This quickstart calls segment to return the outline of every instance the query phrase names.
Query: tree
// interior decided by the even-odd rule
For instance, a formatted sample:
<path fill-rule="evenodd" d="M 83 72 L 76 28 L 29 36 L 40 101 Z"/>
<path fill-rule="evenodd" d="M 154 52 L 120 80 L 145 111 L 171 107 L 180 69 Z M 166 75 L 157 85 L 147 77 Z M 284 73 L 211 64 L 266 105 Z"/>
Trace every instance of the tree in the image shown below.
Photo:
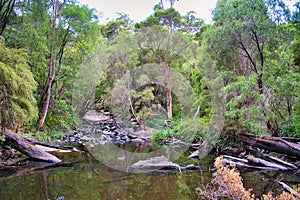
<path fill-rule="evenodd" d="M 57 123 L 56 125 L 60 126 L 60 122 L 64 123 L 72 113 L 71 102 L 71 90 L 79 68 L 80 64 L 88 54 L 97 44 L 101 37 L 99 33 L 99 26 L 97 23 L 97 17 L 94 10 L 87 7 L 79 5 L 73 1 L 63 1 L 55 0 L 51 1 L 41 0 L 32 0 L 25 3 L 25 7 L 20 10 L 20 14 L 15 18 L 7 28 L 6 35 L 8 45 L 14 47 L 23 47 L 28 49 L 30 58 L 30 65 L 36 80 L 39 84 L 37 92 L 37 99 L 40 116 L 38 123 L 37 128 L 41 129 L 47 119 L 50 123 Z"/>
<path fill-rule="evenodd" d="M 119 32 L 124 31 L 130 29 L 132 22 L 132 20 L 130 19 L 128 14 L 120 13 L 118 13 L 118 17 L 114 20 L 110 21 L 106 24 L 101 26 L 100 30 L 102 35 L 104 38 L 108 38 L 113 39 L 111 38 L 119 33 Z"/>
<path fill-rule="evenodd" d="M 0 55 L 1 53 L 0 62 L 0 120 L 1 130 L 5 132 L 5 129 L 13 129 L 27 124 L 33 120 L 37 116 L 37 112 L 35 102 L 36 102 L 33 96 L 33 93 L 36 88 L 37 83 L 35 81 L 33 75 L 30 70 L 28 63 L 28 55 L 24 49 L 12 49 L 5 47 L 3 38 L 0 37 Z"/>
<path fill-rule="evenodd" d="M 16 2 L 16 0 L 0 0 L 0 35 L 2 35 L 9 21 L 10 16 L 12 12 Z"/>
<path fill-rule="evenodd" d="M 278 135 L 278 122 L 270 116 L 274 110 L 271 105 L 273 105 L 275 94 L 270 91 L 272 85 L 269 78 L 272 74 L 272 70 L 284 67 L 278 61 L 275 66 L 274 63 L 280 59 L 277 49 L 284 44 L 284 41 L 290 42 L 290 35 L 285 32 L 285 38 L 281 33 L 282 29 L 274 23 L 268 14 L 268 10 L 264 1 L 220 0 L 213 12 L 214 25 L 207 31 L 208 50 L 212 56 L 218 63 L 219 68 L 226 72 L 227 86 L 225 89 L 229 94 L 230 100 L 228 104 L 231 112 L 231 117 L 236 117 L 244 125 L 251 129 L 251 126 L 257 126 L 262 119 L 268 131 L 274 135 Z M 285 73 L 291 73 L 288 69 Z M 265 127 L 262 123 L 259 127 Z"/>
<path fill-rule="evenodd" d="M 182 25 L 181 30 L 188 33 L 193 34 L 193 33 L 197 33 L 204 24 L 204 21 L 201 19 L 196 17 L 196 12 L 192 11 L 190 11 L 185 14 L 187 15 L 182 16 Z"/>
<path fill-rule="evenodd" d="M 167 51 L 172 52 L 173 50 L 173 34 L 176 28 L 180 27 L 181 23 L 181 17 L 178 11 L 176 11 L 173 7 L 175 2 L 174 0 L 170 0 L 169 2 L 170 4 L 170 8 L 166 9 L 165 8 L 163 1 L 161 0 L 159 5 L 154 6 L 155 11 L 153 15 L 149 17 L 143 22 L 141 23 L 136 25 L 137 28 L 153 26 L 154 25 L 159 25 L 166 26 L 168 30 L 169 34 L 168 36 L 169 44 L 169 50 Z M 170 88 L 166 85 L 166 97 L 167 115 L 169 119 L 172 119 L 172 92 Z M 164 78 L 168 79 L 168 76 Z"/>

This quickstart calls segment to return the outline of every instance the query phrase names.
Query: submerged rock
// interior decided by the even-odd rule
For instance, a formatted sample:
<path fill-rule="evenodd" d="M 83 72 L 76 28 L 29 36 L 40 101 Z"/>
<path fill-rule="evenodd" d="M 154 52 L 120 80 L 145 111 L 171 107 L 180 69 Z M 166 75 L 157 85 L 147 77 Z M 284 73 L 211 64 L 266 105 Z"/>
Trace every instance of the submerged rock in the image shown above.
<path fill-rule="evenodd" d="M 174 170 L 179 169 L 180 171 L 180 166 L 177 164 L 172 162 L 165 157 L 161 156 L 163 157 L 153 157 L 146 160 L 143 160 L 138 162 L 131 165 L 131 168 L 135 170 L 145 171 L 152 170 Z"/>

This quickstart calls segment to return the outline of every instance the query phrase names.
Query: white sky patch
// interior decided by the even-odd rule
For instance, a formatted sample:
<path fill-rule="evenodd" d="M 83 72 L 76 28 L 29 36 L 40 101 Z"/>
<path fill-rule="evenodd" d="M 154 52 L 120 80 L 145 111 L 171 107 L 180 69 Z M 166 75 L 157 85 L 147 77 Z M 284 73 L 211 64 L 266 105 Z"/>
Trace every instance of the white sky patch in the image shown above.
<path fill-rule="evenodd" d="M 129 14 L 130 18 L 136 22 L 140 22 L 140 21 L 144 20 L 153 13 L 153 9 L 154 5 L 158 4 L 160 0 L 78 0 L 81 4 L 85 4 L 92 8 L 96 8 L 96 10 L 103 14 L 103 19 L 99 19 L 102 22 L 108 21 L 114 19 L 118 15 L 115 13 L 124 13 Z M 210 23 L 212 20 L 211 13 L 214 8 L 216 4 L 217 0 L 179 0 L 175 2 L 175 8 L 183 15 L 190 11 L 195 11 L 198 17 L 202 19 L 207 23 Z M 298 0 L 283 0 L 291 8 Z"/>
<path fill-rule="evenodd" d="M 139 22 L 145 19 L 153 13 L 153 7 L 160 2 L 157 0 L 78 0 L 81 4 L 85 4 L 92 8 L 96 8 L 99 12 L 103 13 L 103 22 L 107 19 L 110 20 L 116 18 L 116 13 L 124 13 L 129 14 L 130 18 L 136 22 Z M 180 0 L 175 2 L 175 8 L 183 15 L 189 11 L 193 11 L 197 12 L 197 16 L 204 20 L 208 23 L 211 22 L 211 10 L 215 7 L 217 0 Z"/>

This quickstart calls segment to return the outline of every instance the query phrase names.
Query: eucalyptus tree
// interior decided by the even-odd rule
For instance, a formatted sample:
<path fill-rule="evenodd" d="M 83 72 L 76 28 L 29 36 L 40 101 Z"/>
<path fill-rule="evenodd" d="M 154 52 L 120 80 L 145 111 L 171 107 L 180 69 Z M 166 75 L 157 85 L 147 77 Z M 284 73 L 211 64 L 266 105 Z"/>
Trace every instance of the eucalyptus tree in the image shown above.
<path fill-rule="evenodd" d="M 274 88 L 278 86 L 270 80 L 277 79 L 274 76 L 274 70 L 287 69 L 282 71 L 290 76 L 293 72 L 285 66 L 291 65 L 291 59 L 285 57 L 285 61 L 281 56 L 289 49 L 284 47 L 285 44 L 290 45 L 290 38 L 289 33 L 283 37 L 282 33 L 283 29 L 275 23 L 269 14 L 267 4 L 262 0 L 257 1 L 255 0 L 246 1 L 242 0 L 219 0 L 216 7 L 213 12 L 213 17 L 214 23 L 206 34 L 207 44 L 207 50 L 217 62 L 220 69 L 223 70 L 223 74 L 228 84 L 225 89 L 229 96 L 228 109 L 228 115 L 238 120 L 241 124 L 253 131 L 266 128 L 272 135 L 277 135 L 279 126 L 283 119 L 279 120 L 275 119 L 273 113 L 278 108 L 274 103 L 276 94 Z M 295 83 L 297 79 L 296 77 L 290 82 Z M 259 124 L 261 120 L 266 124 Z M 291 98 L 293 95 L 285 94 Z M 282 73 L 277 76 L 284 76 Z"/>
<path fill-rule="evenodd" d="M 71 104 L 71 89 L 80 64 L 97 43 L 100 39 L 98 20 L 94 10 L 78 4 L 74 1 L 70 0 L 54 0 L 50 1 L 44 0 L 29 0 L 25 5 L 20 12 L 13 23 L 7 29 L 6 36 L 8 45 L 15 47 L 23 47 L 29 50 L 30 62 L 31 69 L 35 75 L 36 80 L 39 84 L 37 94 L 37 99 L 39 111 L 39 117 L 37 129 L 41 129 L 46 120 L 56 122 L 59 126 L 59 121 L 63 121 L 72 113 Z M 61 119 L 57 119 L 57 115 L 63 115 Z M 49 110 L 51 115 L 47 117 Z"/>
<path fill-rule="evenodd" d="M 155 5 L 154 9 L 154 13 L 145 20 L 135 25 L 136 28 L 141 28 L 157 26 L 166 27 L 168 31 L 168 35 L 166 36 L 168 40 L 168 47 L 167 52 L 164 52 L 165 55 L 161 55 L 160 57 L 164 57 L 168 54 L 171 55 L 173 50 L 173 39 L 174 31 L 176 31 L 182 28 L 183 23 L 182 22 L 182 17 L 178 11 L 174 8 L 175 0 L 170 0 L 166 2 L 170 3 L 168 9 L 167 7 L 163 0 L 161 0 L 159 4 Z M 165 87 L 166 91 L 166 105 L 167 115 L 170 120 L 173 116 L 172 93 L 171 89 L 166 85 Z M 170 66 L 170 63 L 166 62 L 163 63 Z M 166 81 L 167 82 L 168 77 L 165 77 Z M 188 23 L 184 24 L 188 26 Z M 161 29 L 163 31 L 164 31 L 162 27 Z"/>

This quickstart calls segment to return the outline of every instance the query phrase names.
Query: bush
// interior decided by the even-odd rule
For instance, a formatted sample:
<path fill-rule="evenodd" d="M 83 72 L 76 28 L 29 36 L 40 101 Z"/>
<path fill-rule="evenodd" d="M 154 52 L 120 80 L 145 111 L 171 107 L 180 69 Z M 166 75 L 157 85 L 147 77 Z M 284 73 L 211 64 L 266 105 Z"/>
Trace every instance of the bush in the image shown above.
<path fill-rule="evenodd" d="M 215 199 L 231 199 L 252 200 L 257 199 L 254 194 L 251 194 L 251 190 L 246 190 L 243 185 L 242 179 L 238 171 L 234 165 L 229 167 L 230 166 L 224 166 L 222 162 L 222 157 L 217 157 L 214 164 L 217 169 L 217 171 L 213 174 L 214 178 L 209 184 L 196 188 L 196 190 L 200 199 L 214 200 Z M 263 195 L 261 199 L 266 200 L 297 200 L 292 194 L 285 192 L 274 198 L 272 192 L 270 192 L 266 195 Z M 297 192 L 300 196 L 300 187 Z"/>
<path fill-rule="evenodd" d="M 176 124 L 172 131 L 172 134 L 173 132 L 175 138 L 185 141 L 190 143 L 196 140 L 202 141 L 205 135 L 205 131 L 203 127 L 206 123 L 207 124 L 206 120 L 201 119 L 197 118 L 196 119 L 186 118 L 188 119 L 183 119 Z"/>

